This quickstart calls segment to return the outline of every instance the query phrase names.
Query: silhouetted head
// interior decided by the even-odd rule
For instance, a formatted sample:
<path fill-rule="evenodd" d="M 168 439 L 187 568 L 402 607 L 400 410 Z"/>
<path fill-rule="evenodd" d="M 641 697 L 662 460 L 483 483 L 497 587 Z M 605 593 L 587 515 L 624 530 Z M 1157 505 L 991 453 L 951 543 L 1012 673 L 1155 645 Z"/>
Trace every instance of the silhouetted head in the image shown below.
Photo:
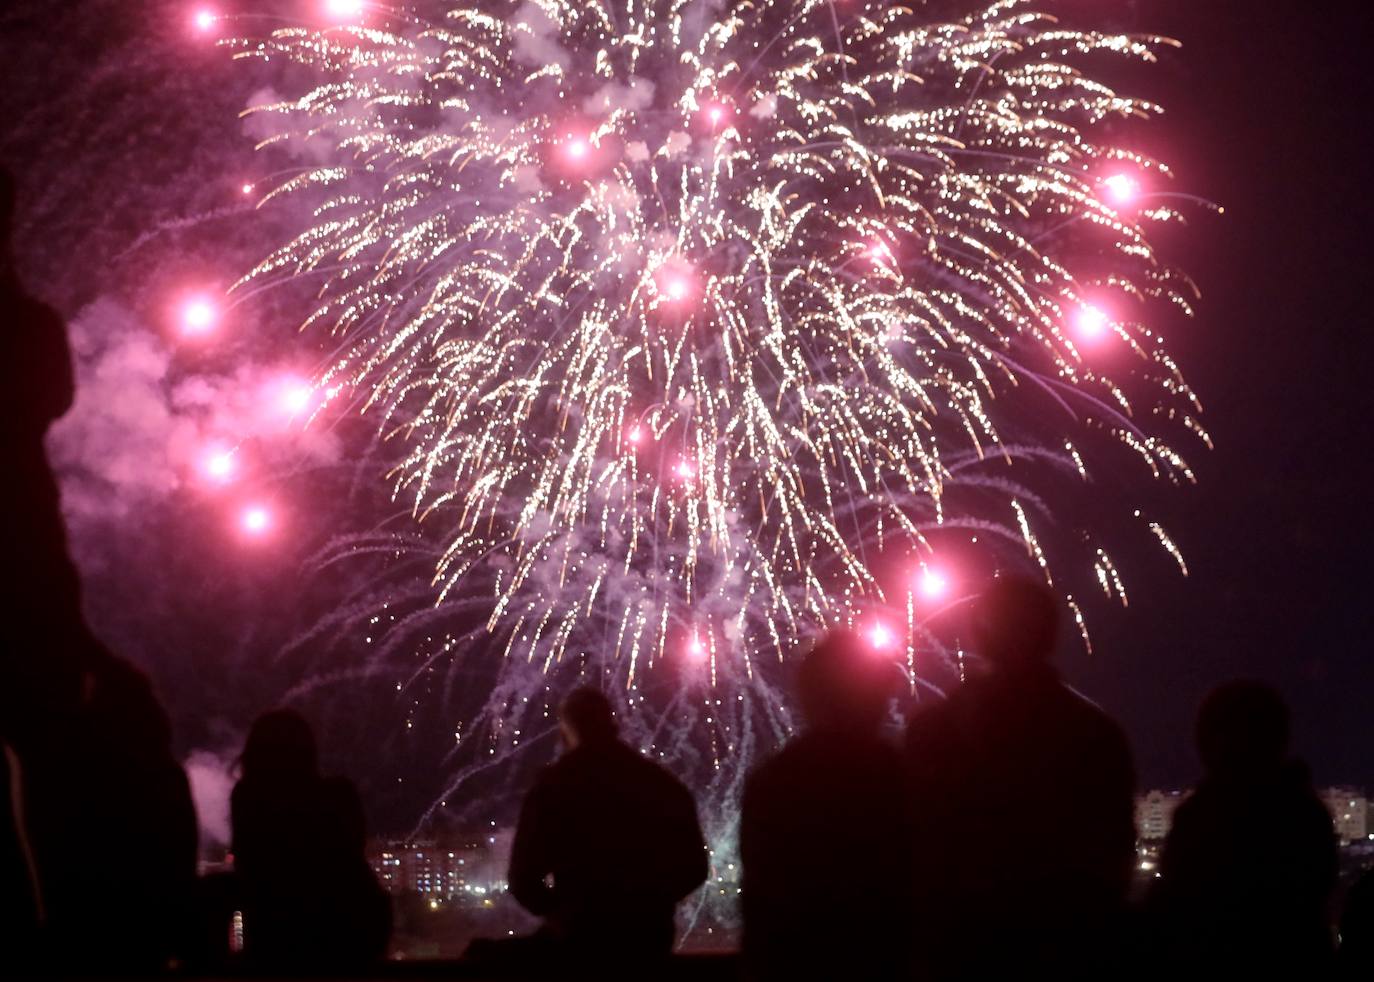
<path fill-rule="evenodd" d="M 810 725 L 817 728 L 876 729 L 881 723 L 891 700 L 896 696 L 900 682 L 900 673 L 890 661 L 873 651 L 872 646 L 860 635 L 846 629 L 835 629 L 821 639 L 802 661 L 798 673 L 798 694 L 803 714 Z"/>
<path fill-rule="evenodd" d="M 1059 610 L 1055 596 L 1044 583 L 1024 577 L 1003 575 L 997 578 L 974 602 L 972 610 L 972 632 L 976 650 L 998 670 L 1012 670 L 1046 664 L 1052 659 L 1058 630 Z"/>
<path fill-rule="evenodd" d="M 610 742 L 617 738 L 618 729 L 609 700 L 598 690 L 588 687 L 581 687 L 572 691 L 561 705 L 559 715 L 560 727 L 565 744 L 570 750 L 582 745 Z"/>
<path fill-rule="evenodd" d="M 319 773 L 317 745 L 310 725 L 298 712 L 290 709 L 277 709 L 260 716 L 251 727 L 240 761 L 242 776 L 246 779 L 280 782 L 314 779 Z"/>
<path fill-rule="evenodd" d="M 1270 686 L 1259 681 L 1239 680 L 1224 684 L 1211 692 L 1203 701 L 1197 718 L 1196 737 L 1199 753 L 1209 774 L 1224 776 L 1260 773 L 1279 766 L 1286 756 L 1289 739 L 1289 714 L 1282 697 Z"/>

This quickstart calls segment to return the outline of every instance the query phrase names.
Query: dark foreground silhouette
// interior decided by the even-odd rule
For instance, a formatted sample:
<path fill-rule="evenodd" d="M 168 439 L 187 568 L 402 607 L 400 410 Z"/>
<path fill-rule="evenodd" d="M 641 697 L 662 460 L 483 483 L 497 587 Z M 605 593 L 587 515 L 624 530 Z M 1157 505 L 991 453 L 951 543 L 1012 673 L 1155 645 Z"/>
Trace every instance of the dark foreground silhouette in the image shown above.
<path fill-rule="evenodd" d="M 1192 796 L 1178 808 L 1165 845 L 1152 905 L 1160 923 L 1160 941 L 1169 958 L 1183 960 L 1203 970 L 1239 973 L 1305 969 L 1316 976 L 1330 967 L 1332 944 L 1327 905 L 1337 876 L 1337 845 L 1330 815 L 1312 788 L 1305 765 L 1287 758 L 1289 727 L 1287 710 L 1277 692 L 1259 682 L 1237 681 L 1218 688 L 1205 700 L 1198 716 L 1197 744 L 1207 774 Z"/>
<path fill-rule="evenodd" d="M 902 758 L 897 746 L 882 733 L 882 724 L 901 679 L 894 665 L 876 656 L 858 636 L 841 630 L 828 636 L 803 660 L 798 677 L 798 696 L 808 729 L 750 775 L 743 798 L 740 840 L 743 873 L 744 958 L 751 977 L 762 980 L 827 979 L 877 980 L 902 977 L 910 958 L 908 933 L 911 925 L 910 833 L 906 822 Z"/>
<path fill-rule="evenodd" d="M 73 376 L 63 323 L 54 311 L 28 295 L 18 281 L 9 248 L 15 187 L 8 173 L 0 173 L 0 317 L 0 457 L 6 464 L 0 487 L 0 534 L 11 575 L 0 598 L 0 617 L 7 635 L 0 649 L 0 739 L 3 743 L 3 817 L 0 821 L 0 901 L 0 959 L 15 967 L 40 966 L 49 971 L 157 971 L 178 954 L 195 873 L 196 821 L 185 776 L 172 756 L 169 722 L 146 677 L 95 641 L 82 619 L 78 576 L 68 554 L 57 486 L 42 447 L 46 430 L 72 404 Z"/>
<path fill-rule="evenodd" d="M 511 892 L 527 910 L 545 919 L 537 935 L 512 942 L 473 945 L 473 958 L 581 970 L 649 971 L 669 955 L 674 939 L 675 904 L 704 882 L 708 871 L 706 849 L 691 794 L 674 776 L 620 741 L 608 700 L 594 689 L 579 689 L 570 694 L 560 709 L 560 727 L 567 752 L 542 772 L 523 803 L 513 845 L 508 879 Z"/>
<path fill-rule="evenodd" d="M 1340 941 L 1339 956 L 1340 976 L 1345 979 L 1365 979 L 1374 978 L 1374 869 L 1364 873 L 1351 887 L 1347 894 L 1340 921 Z"/>
<path fill-rule="evenodd" d="M 1050 662 L 1057 634 L 1058 604 L 1042 583 L 1000 577 L 973 606 L 972 638 L 989 671 L 956 689 L 945 702 L 915 716 L 908 729 L 908 748 L 916 856 L 914 875 L 918 896 L 918 952 L 930 977 L 981 978 L 1050 972 L 1078 976 L 1105 966 L 1117 935 L 1134 864 L 1134 773 L 1127 741 L 1116 723 L 1061 682 Z"/>
<path fill-rule="evenodd" d="M 231 794 L 232 850 L 242 904 L 244 956 L 252 966 L 271 969 L 352 970 L 379 962 L 385 955 L 391 927 L 390 898 L 381 890 L 365 857 L 365 826 L 362 805 L 352 784 L 344 778 L 320 776 L 316 743 L 307 722 L 296 711 L 281 709 L 263 715 L 252 726 L 241 758 L 242 776 Z"/>

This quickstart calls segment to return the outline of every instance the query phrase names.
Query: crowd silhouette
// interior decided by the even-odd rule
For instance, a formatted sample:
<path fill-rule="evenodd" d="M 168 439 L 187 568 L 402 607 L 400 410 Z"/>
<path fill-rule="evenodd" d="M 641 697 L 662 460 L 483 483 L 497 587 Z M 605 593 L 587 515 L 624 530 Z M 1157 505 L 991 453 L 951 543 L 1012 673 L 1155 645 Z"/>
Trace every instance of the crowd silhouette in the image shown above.
<path fill-rule="evenodd" d="M 1368 978 L 1374 963 L 1374 877 L 1352 886 L 1336 933 L 1332 908 L 1338 857 L 1333 825 L 1302 764 L 1290 757 L 1288 710 L 1275 690 L 1251 680 L 1224 684 L 1203 701 L 1195 734 L 1205 776 L 1176 814 L 1152 889 L 1142 903 L 1127 903 L 1136 862 L 1131 751 L 1119 726 L 1062 682 L 1052 663 L 1059 617 L 1056 599 L 1041 583 L 1000 575 L 970 606 L 974 674 L 947 696 L 911 713 L 903 733 L 892 707 L 905 679 L 855 634 L 837 629 L 801 659 L 795 688 L 805 727 L 748 776 L 740 816 L 744 977 L 759 980 L 981 979 L 997 976 L 1130 977 L 1161 965 L 1190 974 Z M 87 628 L 42 437 L 73 400 L 72 371 L 61 318 L 22 289 L 9 250 L 15 182 L 0 171 L 1 429 L 8 475 L 0 485 L 0 520 L 13 567 L 26 572 L 1 592 L 8 642 L 0 653 L 0 968 L 63 974 L 154 974 L 180 965 L 186 972 L 353 973 L 374 970 L 387 953 L 391 908 L 366 861 L 363 804 L 350 781 L 321 774 L 314 734 L 293 709 L 272 710 L 251 726 L 231 799 L 233 873 L 197 881 L 197 823 L 186 776 L 173 754 L 169 720 L 142 672 L 105 649 Z M 481 971 L 549 977 L 660 978 L 675 944 L 675 908 L 708 878 L 708 856 L 692 795 L 675 776 L 620 740 L 611 702 L 595 688 L 570 693 L 558 710 L 563 753 L 539 775 L 521 807 L 508 873 L 511 895 L 543 923 L 532 936 L 473 944 L 468 960 Z M 242 918 L 241 952 L 232 951 L 227 928 L 236 911 Z"/>

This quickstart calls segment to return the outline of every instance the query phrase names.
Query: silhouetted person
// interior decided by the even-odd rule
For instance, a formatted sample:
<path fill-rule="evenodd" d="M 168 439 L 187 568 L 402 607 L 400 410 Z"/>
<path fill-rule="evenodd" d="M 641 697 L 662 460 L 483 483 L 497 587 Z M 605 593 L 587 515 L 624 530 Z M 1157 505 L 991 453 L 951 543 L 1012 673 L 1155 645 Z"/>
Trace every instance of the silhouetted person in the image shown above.
<path fill-rule="evenodd" d="M 78 576 L 67 551 L 56 483 L 42 443 L 49 426 L 72 405 L 73 375 L 64 326 L 58 314 L 27 294 L 19 282 L 10 247 L 15 185 L 8 172 L 0 172 L 0 458 L 6 462 L 0 485 L 0 537 L 10 575 L 0 596 L 0 621 L 6 625 L 6 640 L 0 647 L 0 739 L 5 743 L 5 821 L 1 821 L 5 900 L 21 906 L 14 918 L 4 917 L 5 932 L 18 927 L 32 937 L 4 944 L 4 956 L 34 957 L 38 968 L 62 971 L 152 971 L 163 967 L 179 947 L 180 916 L 195 871 L 196 823 L 185 776 L 172 755 L 168 720 L 143 673 L 107 652 L 91 635 L 81 616 Z M 16 889 L 15 870 L 22 869 L 28 882 Z"/>
<path fill-rule="evenodd" d="M 77 699 L 75 659 L 44 634 L 75 614 L 76 578 L 67 556 L 56 485 L 44 454 L 43 439 L 49 425 L 72 405 L 73 381 L 64 325 L 56 313 L 28 295 L 19 282 L 11 247 L 16 185 L 10 172 L 0 168 L 0 374 L 0 458 L 7 462 L 0 483 L 0 534 L 14 581 L 0 596 L 0 621 L 7 625 L 5 643 L 0 646 L 0 741 L 7 750 L 0 758 L 0 942 L 0 958 L 12 963 L 31 954 L 43 910 L 34 859 L 25 834 L 22 749 L 32 755 L 47 731 L 41 722 L 46 711 L 70 712 Z"/>
<path fill-rule="evenodd" d="M 1364 873 L 1350 888 L 1346 896 L 1340 920 L 1340 945 L 1338 953 L 1338 962 L 1341 979 L 1374 979 L 1374 869 Z"/>
<path fill-rule="evenodd" d="M 1197 744 L 1206 775 L 1195 791 L 1177 810 L 1163 850 L 1152 902 L 1162 921 L 1167 954 L 1207 970 L 1221 968 L 1238 978 L 1250 969 L 1263 975 L 1288 968 L 1310 978 L 1329 967 L 1332 943 L 1326 909 L 1337 874 L 1337 846 L 1330 814 L 1312 788 L 1305 765 L 1288 758 L 1289 722 L 1287 709 L 1278 693 L 1263 683 L 1239 680 L 1219 687 L 1204 700 L 1197 722 Z"/>
<path fill-rule="evenodd" d="M 23 809 L 40 888 L 44 919 L 41 964 L 67 970 L 152 972 L 160 969 L 180 953 L 195 878 L 198 825 L 186 776 L 171 752 L 170 724 L 145 675 L 127 662 L 95 647 L 84 652 L 80 707 L 61 719 L 62 731 L 24 759 Z"/>
<path fill-rule="evenodd" d="M 389 900 L 376 881 L 365 857 L 365 827 L 362 804 L 352 783 L 340 777 L 321 777 L 315 738 L 306 720 L 293 710 L 279 709 L 260 716 L 252 726 L 241 759 L 241 776 L 231 795 L 232 853 L 243 897 L 244 957 L 258 968 L 323 970 L 356 968 L 384 958 L 391 927 Z"/>
<path fill-rule="evenodd" d="M 41 710 L 48 707 L 60 713 L 69 710 L 78 698 L 79 658 L 89 639 L 81 618 L 78 576 L 68 554 L 57 485 L 45 454 L 44 438 L 51 424 L 69 409 L 74 399 L 74 378 L 64 322 L 56 312 L 26 292 L 19 280 L 10 244 L 16 199 L 13 176 L 0 168 L 0 459 L 5 462 L 0 487 L 0 537 L 12 575 L 0 597 L 0 621 L 6 625 L 6 642 L 0 649 L 0 736 L 16 747 L 41 735 Z"/>
<path fill-rule="evenodd" d="M 997 579 L 972 607 L 972 639 L 987 672 L 962 684 L 945 701 L 911 719 L 908 735 L 918 898 L 918 953 L 935 978 L 984 978 L 999 974 L 1055 971 L 1075 977 L 1101 968 L 1111 952 L 1134 866 L 1133 764 L 1122 730 L 1100 710 L 1067 688 L 1051 665 L 1060 613 L 1054 596 L 1042 583 L 1005 575 Z"/>
<path fill-rule="evenodd" d="M 743 799 L 740 839 L 743 873 L 744 956 L 751 977 L 762 980 L 825 979 L 877 980 L 902 978 L 907 968 L 911 920 L 910 835 L 905 818 L 902 757 L 896 744 L 882 733 L 883 721 L 902 679 L 895 665 L 875 654 L 859 636 L 839 630 L 824 638 L 801 664 L 797 682 L 798 700 L 808 728 L 749 776 Z"/>
<path fill-rule="evenodd" d="M 674 940 L 675 905 L 706 880 L 707 855 L 692 795 L 674 776 L 620 741 L 609 701 L 598 691 L 581 687 L 570 694 L 560 708 L 560 729 L 567 752 L 541 773 L 522 805 L 513 846 L 508 879 L 511 892 L 526 909 L 545 920 L 535 940 L 552 957 L 586 965 L 617 968 L 668 957 Z"/>

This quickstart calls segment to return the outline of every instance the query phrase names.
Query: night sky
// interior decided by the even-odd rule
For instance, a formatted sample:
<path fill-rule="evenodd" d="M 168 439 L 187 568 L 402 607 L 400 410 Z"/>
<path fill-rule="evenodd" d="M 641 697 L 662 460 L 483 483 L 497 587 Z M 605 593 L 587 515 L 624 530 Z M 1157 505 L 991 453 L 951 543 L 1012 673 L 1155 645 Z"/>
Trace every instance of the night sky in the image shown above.
<path fill-rule="evenodd" d="M 1147 783 L 1185 784 L 1197 774 L 1190 746 L 1192 713 L 1203 692 L 1223 678 L 1246 674 L 1275 682 L 1293 704 L 1297 745 L 1319 781 L 1374 785 L 1374 673 L 1370 495 L 1371 341 L 1369 332 L 1370 82 L 1366 61 L 1353 47 L 1374 28 L 1368 4 L 1173 0 L 1142 5 L 1138 21 L 1184 41 L 1185 48 L 1153 77 L 1169 114 L 1153 135 L 1165 142 L 1181 183 L 1225 205 L 1224 217 L 1198 221 L 1180 243 L 1180 257 L 1205 293 L 1197 323 L 1170 337 L 1203 401 L 1216 452 L 1195 455 L 1199 486 L 1165 497 L 1172 529 L 1187 555 L 1191 577 L 1181 582 L 1165 569 L 1135 586 L 1130 613 L 1097 630 L 1099 656 L 1072 659 L 1072 677 L 1124 721 L 1134 742 L 1142 778 Z"/>
<path fill-rule="evenodd" d="M 1222 679 L 1244 674 L 1274 681 L 1293 704 L 1298 749 L 1321 782 L 1374 786 L 1374 618 L 1368 598 L 1373 537 L 1367 501 L 1373 471 L 1365 444 L 1371 419 L 1369 281 L 1371 88 L 1363 46 L 1374 30 L 1367 3 L 1288 0 L 1062 0 L 1045 6 L 1094 15 L 1098 24 L 1169 34 L 1185 44 L 1152 69 L 1130 73 L 1119 88 L 1153 98 L 1169 111 L 1132 141 L 1171 162 L 1179 187 L 1225 206 L 1221 217 L 1197 211 L 1189 228 L 1163 239 L 1165 255 L 1189 272 L 1203 291 L 1197 320 L 1167 325 L 1172 351 L 1203 400 L 1216 451 L 1189 453 L 1199 485 L 1175 490 L 1133 478 L 1121 485 L 1168 528 L 1186 555 L 1191 576 L 1184 581 L 1163 551 L 1120 557 L 1132 604 L 1122 613 L 1102 607 L 1092 620 L 1095 654 L 1066 654 L 1065 674 L 1127 726 L 1145 786 L 1179 786 L 1195 780 L 1190 724 L 1201 694 Z M 256 165 L 236 114 L 256 87 L 253 69 L 229 65 L 219 53 L 187 50 L 184 3 L 97 0 L 57 3 L 18 0 L 0 14 L 0 52 L 15 83 L 0 95 L 0 110 L 17 124 L 0 138 L 0 158 L 20 173 L 19 262 L 30 289 L 74 318 L 94 300 L 113 297 L 136 313 L 152 309 L 157 283 L 192 268 L 222 263 L 230 280 L 261 253 L 262 225 L 225 191 Z M 186 517 L 154 524 L 139 510 L 137 534 L 154 555 L 179 535 L 188 568 L 164 562 L 91 598 L 96 615 L 153 674 L 177 722 L 181 748 L 228 746 L 272 685 L 288 688 L 293 664 L 255 662 L 239 652 L 292 635 L 290 571 L 267 576 L 228 564 L 209 587 L 229 614 L 192 612 L 163 597 L 169 583 L 207 559 L 186 541 Z M 139 252 L 128 248 L 151 228 L 221 208 L 227 215 Z M 157 612 L 142 620 L 133 612 L 141 597 Z M 105 536 L 133 535 L 131 518 Z M 349 729 L 340 722 L 334 743 L 347 745 Z M 262 681 L 257 688 L 240 684 L 246 670 Z"/>

